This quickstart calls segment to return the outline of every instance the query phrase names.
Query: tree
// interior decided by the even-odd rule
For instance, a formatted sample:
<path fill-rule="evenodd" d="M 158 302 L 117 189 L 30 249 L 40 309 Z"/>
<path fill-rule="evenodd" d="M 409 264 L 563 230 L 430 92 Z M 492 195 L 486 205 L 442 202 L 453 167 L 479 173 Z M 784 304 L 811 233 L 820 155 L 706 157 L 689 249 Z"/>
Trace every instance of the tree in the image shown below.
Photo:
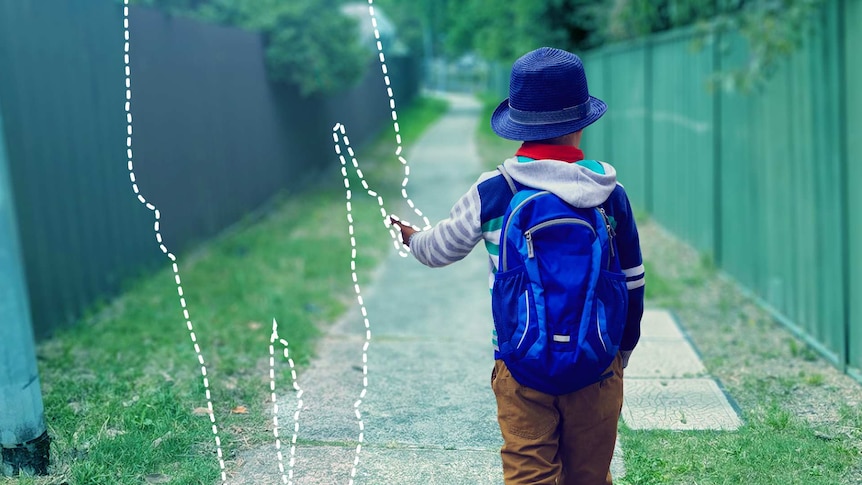
<path fill-rule="evenodd" d="M 415 53 L 424 52 L 426 56 L 434 57 L 442 52 L 442 41 L 448 34 L 449 15 L 447 10 L 450 0 L 413 0 L 409 1 L 399 0 L 375 0 L 373 5 L 385 11 L 397 26 L 399 39 L 406 44 L 411 52 Z"/>

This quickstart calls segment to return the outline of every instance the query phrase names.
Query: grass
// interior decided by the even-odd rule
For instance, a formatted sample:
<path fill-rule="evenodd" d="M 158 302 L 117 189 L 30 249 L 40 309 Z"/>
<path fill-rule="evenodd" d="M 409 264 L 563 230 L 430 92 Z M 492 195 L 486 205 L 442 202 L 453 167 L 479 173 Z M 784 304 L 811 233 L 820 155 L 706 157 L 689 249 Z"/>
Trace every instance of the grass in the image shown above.
<path fill-rule="evenodd" d="M 165 259 L 165 269 L 137 280 L 122 296 L 93 310 L 77 324 L 37 347 L 47 425 L 52 439 L 50 477 L 1 479 L 2 484 L 136 484 L 145 483 L 212 484 L 220 477 L 212 430 L 201 378 L 201 369 L 182 314 L 173 273 Z M 270 212 L 260 220 L 244 220 L 219 237 L 177 258 L 191 321 L 207 367 L 207 376 L 225 458 L 230 460 L 238 449 L 269 440 L 269 342 L 273 317 L 279 321 L 279 336 L 288 340 L 292 358 L 301 366 L 313 357 L 316 338 L 354 301 L 350 274 L 350 246 L 345 217 L 345 197 L 340 175 L 335 166 L 315 190 L 281 195 Z M 390 246 L 388 232 L 380 230 L 378 204 L 369 197 L 352 197 L 358 247 L 357 270 L 367 270 L 378 264 Z M 404 142 L 412 141 L 447 109 L 444 101 L 421 98 L 401 113 Z M 369 163 L 366 173 L 396 193 L 401 178 L 400 163 Z M 391 136 L 385 131 L 367 151 L 372 154 L 395 151 Z M 289 370 L 285 364 L 280 373 L 280 389 L 289 389 Z M 351 186 L 358 187 L 360 182 L 353 176 Z"/>
<path fill-rule="evenodd" d="M 811 432 L 807 426 L 778 408 L 773 408 L 764 416 L 756 418 L 735 432 L 708 431 L 675 432 L 671 431 L 633 431 L 626 428 L 621 429 L 627 470 L 625 478 L 615 481 L 622 485 L 677 484 L 719 485 L 755 484 L 762 485 L 834 485 L 842 482 L 847 470 L 856 460 L 854 452 L 839 441 L 825 440 Z"/>
<path fill-rule="evenodd" d="M 827 438 L 811 429 L 807 424 L 781 407 L 777 397 L 765 397 L 762 405 L 742 414 L 746 424 L 735 432 L 709 431 L 635 431 L 621 425 L 621 434 L 627 471 L 626 476 L 618 481 L 621 485 L 648 484 L 717 484 L 833 485 L 841 483 L 847 472 L 859 459 L 858 452 L 845 440 Z"/>

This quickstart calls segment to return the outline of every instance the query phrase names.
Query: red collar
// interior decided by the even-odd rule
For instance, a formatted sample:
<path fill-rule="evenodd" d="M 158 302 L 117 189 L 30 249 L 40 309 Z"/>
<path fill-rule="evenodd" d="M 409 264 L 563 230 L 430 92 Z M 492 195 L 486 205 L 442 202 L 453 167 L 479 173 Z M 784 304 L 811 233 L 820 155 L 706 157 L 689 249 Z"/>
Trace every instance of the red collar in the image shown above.
<path fill-rule="evenodd" d="M 576 162 L 584 159 L 583 151 L 576 147 L 568 145 L 555 145 L 532 142 L 524 142 L 516 153 L 516 156 L 522 156 L 533 159 L 550 159 L 568 162 Z"/>

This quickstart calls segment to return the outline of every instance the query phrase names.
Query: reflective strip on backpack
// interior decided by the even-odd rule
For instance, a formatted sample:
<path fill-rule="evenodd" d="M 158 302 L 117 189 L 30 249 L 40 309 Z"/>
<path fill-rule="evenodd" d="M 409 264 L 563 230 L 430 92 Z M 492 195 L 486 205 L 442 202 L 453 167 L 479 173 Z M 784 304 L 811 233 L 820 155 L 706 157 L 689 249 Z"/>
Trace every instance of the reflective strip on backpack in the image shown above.
<path fill-rule="evenodd" d="M 530 307 L 529 303 L 528 290 L 525 290 L 524 294 L 525 298 L 526 316 L 526 321 L 524 331 L 518 344 L 516 348 L 520 348 L 521 344 L 522 344 L 527 334 L 529 328 L 530 322 Z"/>

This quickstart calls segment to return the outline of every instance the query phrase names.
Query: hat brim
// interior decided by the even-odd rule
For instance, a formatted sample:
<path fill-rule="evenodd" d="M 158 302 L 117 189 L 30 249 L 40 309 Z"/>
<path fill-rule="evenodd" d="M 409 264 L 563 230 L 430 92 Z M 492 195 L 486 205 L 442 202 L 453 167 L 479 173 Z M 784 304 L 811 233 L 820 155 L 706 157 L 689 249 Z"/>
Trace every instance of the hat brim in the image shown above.
<path fill-rule="evenodd" d="M 533 124 L 523 124 L 513 121 L 509 115 L 509 109 L 508 98 L 502 101 L 491 116 L 491 126 L 494 132 L 499 136 L 506 139 L 522 141 L 534 141 L 554 138 L 579 131 L 598 120 L 607 111 L 607 105 L 600 99 L 590 96 L 591 101 L 590 110 L 586 116 L 577 120 L 537 125 Z"/>

